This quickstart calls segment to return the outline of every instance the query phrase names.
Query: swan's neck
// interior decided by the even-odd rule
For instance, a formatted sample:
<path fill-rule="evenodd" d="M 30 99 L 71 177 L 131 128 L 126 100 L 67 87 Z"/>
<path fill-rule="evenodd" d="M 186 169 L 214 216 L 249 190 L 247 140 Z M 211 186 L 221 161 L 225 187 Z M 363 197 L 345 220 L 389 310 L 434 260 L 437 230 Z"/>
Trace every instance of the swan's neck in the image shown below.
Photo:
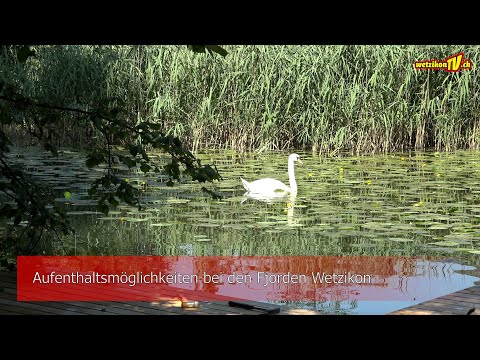
<path fill-rule="evenodd" d="M 288 170 L 289 180 L 291 192 L 297 192 L 297 184 L 295 179 L 294 168 L 294 162 L 293 160 L 289 160 L 288 165 Z"/>

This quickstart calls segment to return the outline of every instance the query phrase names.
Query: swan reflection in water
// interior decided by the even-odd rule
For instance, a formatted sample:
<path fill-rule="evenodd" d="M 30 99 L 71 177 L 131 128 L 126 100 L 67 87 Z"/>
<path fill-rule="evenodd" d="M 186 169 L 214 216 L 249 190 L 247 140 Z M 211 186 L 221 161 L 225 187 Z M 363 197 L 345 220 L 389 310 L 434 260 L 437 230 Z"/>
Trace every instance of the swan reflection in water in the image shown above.
<path fill-rule="evenodd" d="M 243 197 L 241 204 L 245 203 L 246 201 L 250 199 L 270 204 L 277 203 L 281 203 L 286 204 L 287 216 L 287 225 L 292 226 L 298 224 L 298 219 L 295 219 L 294 214 L 295 203 L 297 194 L 296 192 L 288 193 L 284 192 L 273 195 L 259 194 L 250 193 L 246 192 Z"/>

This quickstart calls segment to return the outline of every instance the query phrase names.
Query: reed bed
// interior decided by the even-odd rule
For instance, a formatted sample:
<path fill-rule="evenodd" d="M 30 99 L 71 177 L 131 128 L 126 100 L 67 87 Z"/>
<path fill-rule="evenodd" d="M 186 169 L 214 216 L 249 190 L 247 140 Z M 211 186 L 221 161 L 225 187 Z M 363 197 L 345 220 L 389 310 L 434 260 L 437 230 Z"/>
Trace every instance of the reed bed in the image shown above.
<path fill-rule="evenodd" d="M 480 81 L 477 69 L 480 46 L 393 46 L 301 46 L 297 45 L 267 46 L 225 46 L 229 53 L 226 58 L 193 53 L 184 46 L 35 46 L 36 56 L 19 65 L 5 52 L 0 55 L 0 77 L 17 85 L 23 93 L 40 101 L 58 105 L 87 108 L 114 103 L 125 108 L 132 123 L 148 120 L 161 123 L 168 132 L 180 137 L 193 149 L 280 150 L 290 148 L 312 149 L 316 153 L 335 154 L 339 152 L 368 153 L 399 151 L 415 148 L 451 151 L 457 149 L 478 149 L 480 145 Z M 461 51 L 473 61 L 473 70 L 450 73 L 443 71 L 418 71 L 413 68 L 413 61 L 436 58 L 441 60 Z M 92 139 L 91 129 L 80 120 L 66 115 L 58 129 L 64 134 L 58 138 L 59 145 L 86 144 Z"/>

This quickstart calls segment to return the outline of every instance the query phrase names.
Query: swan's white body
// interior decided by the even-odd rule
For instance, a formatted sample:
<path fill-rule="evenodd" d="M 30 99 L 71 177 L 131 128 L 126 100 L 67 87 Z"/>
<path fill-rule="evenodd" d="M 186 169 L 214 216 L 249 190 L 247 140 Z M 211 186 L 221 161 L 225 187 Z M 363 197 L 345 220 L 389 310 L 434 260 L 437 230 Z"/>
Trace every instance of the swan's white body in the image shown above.
<path fill-rule="evenodd" d="M 254 182 L 248 182 L 242 178 L 241 179 L 242 183 L 248 194 L 258 194 L 270 196 L 278 196 L 283 192 L 292 193 L 296 193 L 298 189 L 294 173 L 294 162 L 297 161 L 302 163 L 298 154 L 291 154 L 288 159 L 288 166 L 289 186 L 278 180 L 271 178 L 265 178 L 253 181 Z"/>

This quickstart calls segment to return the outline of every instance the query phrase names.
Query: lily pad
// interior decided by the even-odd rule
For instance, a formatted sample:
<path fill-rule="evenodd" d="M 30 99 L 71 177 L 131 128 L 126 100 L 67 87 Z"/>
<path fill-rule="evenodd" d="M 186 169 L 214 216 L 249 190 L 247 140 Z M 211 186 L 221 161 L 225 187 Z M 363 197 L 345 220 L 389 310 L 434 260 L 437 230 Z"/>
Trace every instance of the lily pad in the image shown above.
<path fill-rule="evenodd" d="M 398 242 L 411 242 L 415 240 L 408 238 L 393 237 L 389 237 L 388 240 Z"/>
<path fill-rule="evenodd" d="M 440 241 L 438 242 L 434 242 L 429 244 L 441 246 L 446 246 L 450 247 L 453 246 L 457 246 L 460 244 L 454 241 Z"/>

